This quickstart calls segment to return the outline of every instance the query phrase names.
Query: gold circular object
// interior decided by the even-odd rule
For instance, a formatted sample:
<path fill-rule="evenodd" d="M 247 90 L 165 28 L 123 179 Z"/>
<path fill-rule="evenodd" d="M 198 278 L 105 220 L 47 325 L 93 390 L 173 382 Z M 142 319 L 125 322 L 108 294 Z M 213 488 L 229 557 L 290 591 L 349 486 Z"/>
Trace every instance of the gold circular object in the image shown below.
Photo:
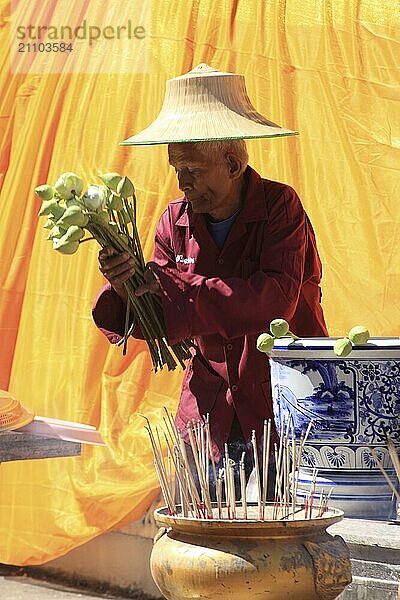
<path fill-rule="evenodd" d="M 34 418 L 34 413 L 27 408 L 21 405 L 19 401 L 14 398 L 8 391 L 0 390 L 0 430 L 14 430 L 29 424 Z"/>

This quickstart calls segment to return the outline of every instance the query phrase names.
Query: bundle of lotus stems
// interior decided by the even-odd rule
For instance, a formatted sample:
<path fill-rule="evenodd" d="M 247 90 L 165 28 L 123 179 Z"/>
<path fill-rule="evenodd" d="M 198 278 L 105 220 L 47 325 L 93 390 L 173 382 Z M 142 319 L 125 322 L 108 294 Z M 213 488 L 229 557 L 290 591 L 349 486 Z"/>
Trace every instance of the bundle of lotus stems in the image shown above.
<path fill-rule="evenodd" d="M 141 414 L 145 421 L 153 452 L 155 468 L 158 476 L 162 493 L 170 515 L 202 519 L 281 520 L 322 517 L 327 508 L 327 504 L 330 494 L 321 493 L 318 505 L 314 505 L 315 486 L 317 471 L 314 471 L 309 493 L 303 505 L 299 507 L 296 499 L 302 453 L 312 426 L 311 420 L 306 431 L 297 444 L 292 423 L 288 423 L 279 443 L 274 445 L 274 452 L 276 468 L 275 491 L 273 503 L 267 501 L 268 482 L 270 477 L 271 431 L 271 420 L 265 420 L 263 429 L 262 452 L 259 451 L 255 431 L 253 431 L 251 443 L 257 486 L 257 501 L 255 510 L 254 505 L 247 502 L 246 495 L 245 454 L 243 452 L 238 466 L 230 457 L 226 443 L 223 461 L 223 468 L 218 469 L 213 457 L 208 414 L 202 421 L 187 423 L 186 431 L 194 461 L 189 460 L 183 432 L 177 429 L 169 412 L 164 406 L 163 426 L 161 432 L 157 426 L 153 429 L 147 417 Z M 234 477 L 235 469 L 239 472 L 240 482 L 240 497 L 237 497 Z M 211 473 L 213 483 L 209 482 Z"/>
<path fill-rule="evenodd" d="M 139 297 L 135 295 L 135 289 L 145 281 L 144 274 L 146 267 L 136 222 L 137 216 L 137 204 L 134 186 L 128 178 L 115 173 L 105 173 L 100 176 L 105 186 L 92 185 L 83 193 L 83 181 L 74 173 L 68 172 L 62 174 L 53 186 L 45 184 L 34 189 L 43 202 L 38 216 L 47 216 L 45 228 L 49 229 L 48 240 L 53 241 L 53 249 L 62 254 L 74 254 L 83 242 L 95 239 L 102 248 L 109 247 L 119 254 L 124 252 L 134 260 L 135 274 L 124 284 L 128 299 L 126 309 L 124 334 L 119 345 L 123 345 L 123 354 L 126 353 L 127 341 L 133 330 L 137 323 L 150 350 L 154 370 L 162 369 L 165 364 L 170 371 L 177 366 L 177 361 L 185 369 L 184 361 L 190 357 L 190 347 L 192 343 L 188 340 L 171 345 L 169 344 L 163 316 L 161 301 L 158 296 L 147 293 Z M 90 233 L 90 237 L 85 237 L 85 230 Z"/>

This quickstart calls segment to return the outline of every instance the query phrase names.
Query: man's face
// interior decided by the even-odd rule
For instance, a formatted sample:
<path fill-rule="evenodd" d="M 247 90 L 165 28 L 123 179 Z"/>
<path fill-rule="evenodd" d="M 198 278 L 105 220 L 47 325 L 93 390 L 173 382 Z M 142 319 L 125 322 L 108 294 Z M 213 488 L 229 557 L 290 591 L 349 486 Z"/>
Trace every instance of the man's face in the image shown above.
<path fill-rule="evenodd" d="M 233 181 L 230 175 L 229 162 L 223 157 L 207 156 L 200 152 L 196 143 L 175 143 L 168 146 L 169 162 L 174 168 L 178 179 L 179 187 L 192 207 L 194 213 L 207 213 L 217 218 L 224 209 L 233 188 Z"/>

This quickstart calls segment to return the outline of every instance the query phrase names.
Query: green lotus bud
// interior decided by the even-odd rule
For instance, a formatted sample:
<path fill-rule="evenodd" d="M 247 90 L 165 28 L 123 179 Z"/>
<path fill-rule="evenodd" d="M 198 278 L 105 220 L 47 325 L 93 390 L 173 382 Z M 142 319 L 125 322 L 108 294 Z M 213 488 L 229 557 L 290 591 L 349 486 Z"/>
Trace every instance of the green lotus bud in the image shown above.
<path fill-rule="evenodd" d="M 333 350 L 336 355 L 342 357 L 344 357 L 351 353 L 352 348 L 352 344 L 351 341 L 347 338 L 340 338 L 335 341 Z"/>
<path fill-rule="evenodd" d="M 74 241 L 78 241 L 84 237 L 85 233 L 83 229 L 82 228 L 75 225 L 71 225 L 64 234 L 63 237 L 64 240 L 70 242 Z"/>
<path fill-rule="evenodd" d="M 118 196 L 116 194 L 112 193 L 109 197 L 107 201 L 107 207 L 112 210 L 121 211 L 123 208 L 123 204 L 122 199 Z"/>
<path fill-rule="evenodd" d="M 129 197 L 134 195 L 135 189 L 132 182 L 131 182 L 129 178 L 125 177 L 123 177 L 120 181 L 117 186 L 117 192 L 125 199 Z"/>
<path fill-rule="evenodd" d="M 58 206 L 57 202 L 54 200 L 51 200 L 47 201 L 43 201 L 42 204 L 41 208 L 39 211 L 38 216 L 49 216 L 51 212 L 54 207 Z"/>
<path fill-rule="evenodd" d="M 283 318 L 279 318 L 271 321 L 270 326 L 270 330 L 273 336 L 278 338 L 283 337 L 289 332 L 289 325 L 286 320 L 282 319 Z"/>
<path fill-rule="evenodd" d="M 267 333 L 263 333 L 258 336 L 256 344 L 257 349 L 261 352 L 268 353 L 271 351 L 274 345 L 274 337 Z"/>
<path fill-rule="evenodd" d="M 78 206 L 82 209 L 86 208 L 80 198 L 75 197 L 65 201 L 65 204 L 67 208 L 70 206 Z"/>
<path fill-rule="evenodd" d="M 106 186 L 110 189 L 114 191 L 117 191 L 117 187 L 122 178 L 122 176 L 115 172 L 111 172 L 109 173 L 105 173 L 101 175 L 100 176 L 101 179 Z"/>
<path fill-rule="evenodd" d="M 61 204 L 57 204 L 51 208 L 51 212 L 49 216 L 55 221 L 58 221 L 64 213 L 66 209 L 64 208 L 66 207 L 59 205 Z"/>
<path fill-rule="evenodd" d="M 55 226 L 55 222 L 52 218 L 48 218 L 43 228 L 47 229 L 51 229 Z"/>
<path fill-rule="evenodd" d="M 63 200 L 68 200 L 76 195 L 80 197 L 83 187 L 83 181 L 74 173 L 70 172 L 66 172 L 61 175 L 55 184 L 54 187 L 57 192 Z"/>
<path fill-rule="evenodd" d="M 108 193 L 107 189 L 103 186 L 91 185 L 82 197 L 82 201 L 85 208 L 91 211 L 95 212 L 104 208 L 107 199 Z"/>
<path fill-rule="evenodd" d="M 59 225 L 54 225 L 52 229 L 50 231 L 47 238 L 48 240 L 52 240 L 55 238 L 60 238 L 65 234 L 65 230 L 58 226 Z"/>
<path fill-rule="evenodd" d="M 53 198 L 55 192 L 54 188 L 46 184 L 36 187 L 35 190 L 36 194 L 43 200 L 47 201 Z"/>
<path fill-rule="evenodd" d="M 53 248 L 62 254 L 72 254 L 76 252 L 78 250 L 79 246 L 79 242 L 77 241 L 72 241 L 68 242 L 62 238 L 58 239 L 59 238 L 54 238 L 53 241 Z"/>
<path fill-rule="evenodd" d="M 72 205 L 67 208 L 59 221 L 57 221 L 57 225 L 63 226 L 64 225 L 68 226 L 72 225 L 76 225 L 80 227 L 85 227 L 89 221 L 88 215 L 84 214 L 79 206 L 75 205 Z"/>
<path fill-rule="evenodd" d="M 349 331 L 348 336 L 352 343 L 356 345 L 362 345 L 367 343 L 369 339 L 370 334 L 367 328 L 363 326 L 355 326 Z"/>

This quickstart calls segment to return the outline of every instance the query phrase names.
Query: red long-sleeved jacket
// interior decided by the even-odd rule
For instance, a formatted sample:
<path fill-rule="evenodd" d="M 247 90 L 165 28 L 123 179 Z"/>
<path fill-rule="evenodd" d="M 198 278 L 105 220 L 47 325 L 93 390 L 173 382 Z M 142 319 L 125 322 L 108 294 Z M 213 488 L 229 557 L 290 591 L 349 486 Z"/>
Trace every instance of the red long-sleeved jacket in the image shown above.
<path fill-rule="evenodd" d="M 165 320 L 170 343 L 191 337 L 196 341 L 198 349 L 186 368 L 176 420 L 177 426 L 184 430 L 188 421 L 210 413 L 211 434 L 217 459 L 229 434 L 235 411 L 246 439 L 250 439 L 252 429 L 256 431 L 257 439 L 261 440 L 264 419 L 272 416 L 269 368 L 266 356 L 255 349 L 257 336 L 268 329 L 271 320 L 280 316 L 290 322 L 290 330 L 301 336 L 327 336 L 320 298 L 321 263 L 318 255 L 313 229 L 297 195 L 292 188 L 284 184 L 263 179 L 249 166 L 246 172 L 248 183 L 245 201 L 220 251 L 207 229 L 205 215 L 192 213 L 190 204 L 183 198 L 171 203 L 161 217 L 156 231 L 154 260 L 159 266 Z M 116 293 L 107 285 L 96 301 L 93 314 L 96 323 L 113 343 L 119 340 L 123 331 L 124 309 Z M 198 358 L 200 352 L 205 361 Z"/>

